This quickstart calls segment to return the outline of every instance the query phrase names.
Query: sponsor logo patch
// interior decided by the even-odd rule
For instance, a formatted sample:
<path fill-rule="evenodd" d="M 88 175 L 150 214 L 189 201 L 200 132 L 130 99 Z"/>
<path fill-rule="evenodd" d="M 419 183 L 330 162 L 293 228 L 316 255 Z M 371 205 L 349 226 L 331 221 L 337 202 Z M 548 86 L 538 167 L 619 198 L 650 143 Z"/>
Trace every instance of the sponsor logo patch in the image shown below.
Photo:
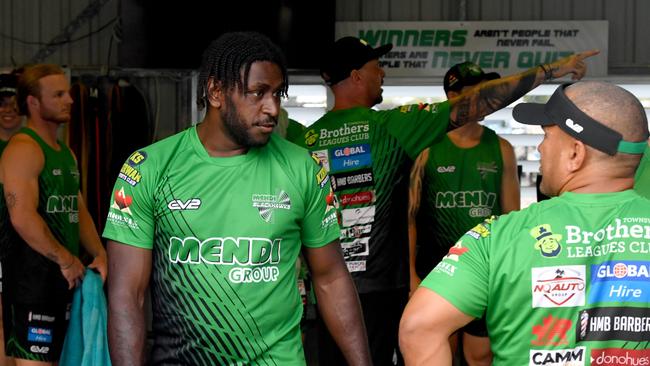
<path fill-rule="evenodd" d="M 133 153 L 132 153 L 127 160 L 127 164 L 133 167 L 135 167 L 139 165 L 144 162 L 147 158 L 147 153 L 143 151 L 137 151 Z"/>
<path fill-rule="evenodd" d="M 369 144 L 361 144 L 357 145 L 353 145 L 332 149 L 330 155 L 332 156 L 331 163 L 331 169 L 334 171 L 340 171 L 352 169 L 356 169 L 369 166 L 372 162 Z"/>
<path fill-rule="evenodd" d="M 203 202 L 198 198 L 192 198 L 185 201 L 181 199 L 174 199 L 168 203 L 168 209 L 173 211 L 180 210 L 198 210 Z"/>
<path fill-rule="evenodd" d="M 532 268 L 532 304 L 533 308 L 572 307 L 585 305 L 585 266 L 580 265 L 572 266 L 550 267 Z"/>
<path fill-rule="evenodd" d="M 534 325 L 532 329 L 532 334 L 536 337 L 531 341 L 531 345 L 538 346 L 556 346 L 569 344 L 568 343 L 566 335 L 573 325 L 570 319 L 566 319 L 553 317 L 551 314 L 544 318 L 542 324 Z"/>
<path fill-rule="evenodd" d="M 329 172 L 330 170 L 328 155 L 328 151 L 326 150 L 317 150 L 312 152 L 312 156 L 316 157 L 322 166 Z"/>
<path fill-rule="evenodd" d="M 132 213 L 129 207 L 130 207 L 133 201 L 132 197 L 126 194 L 123 187 L 122 187 L 114 192 L 113 203 L 110 207 L 124 213 L 131 215 Z"/>
<path fill-rule="evenodd" d="M 358 238 L 364 235 L 371 233 L 372 228 L 372 224 L 365 225 L 361 225 L 344 228 L 340 230 L 340 239 L 354 238 Z"/>
<path fill-rule="evenodd" d="M 530 232 L 530 234 L 536 241 L 534 248 L 540 251 L 540 254 L 544 257 L 556 257 L 560 252 L 562 248 L 560 242 L 562 239 L 562 235 L 557 234 L 553 234 L 550 224 L 543 224 L 533 228 Z"/>
<path fill-rule="evenodd" d="M 629 307 L 602 307 L 598 308 L 583 309 L 579 314 L 579 325 L 576 330 L 576 342 L 589 341 L 604 341 L 611 340 L 634 341 L 648 341 L 648 334 L 650 334 L 650 308 L 644 307 L 635 308 Z"/>
<path fill-rule="evenodd" d="M 332 187 L 334 191 L 340 191 L 346 189 L 350 189 L 362 187 L 372 186 L 374 181 L 373 172 L 371 168 L 365 168 L 351 172 L 332 174 L 331 179 Z"/>
<path fill-rule="evenodd" d="M 438 166 L 436 170 L 437 172 L 442 174 L 445 173 L 451 173 L 455 172 L 456 168 L 456 167 L 452 165 L 450 166 Z"/>
<path fill-rule="evenodd" d="M 646 303 L 650 302 L 650 273 L 649 275 L 650 262 L 646 261 L 611 261 L 591 266 L 591 284 L 589 292 L 589 303 L 608 302 L 617 302 L 621 301 Z"/>
<path fill-rule="evenodd" d="M 375 202 L 375 196 L 374 191 L 363 191 L 358 193 L 348 194 L 341 194 L 339 201 L 341 206 L 346 206 L 362 204 L 367 204 Z"/>
<path fill-rule="evenodd" d="M 261 218 L 266 222 L 270 222 L 272 218 L 275 209 L 291 210 L 291 201 L 289 196 L 285 191 L 280 191 L 280 193 L 276 195 L 268 194 L 252 194 L 252 206 L 258 209 Z"/>
<path fill-rule="evenodd" d="M 311 129 L 306 132 L 304 136 L 305 138 L 305 142 L 306 146 L 310 147 L 314 145 L 317 141 L 319 136 L 314 129 Z"/>
<path fill-rule="evenodd" d="M 42 354 L 46 354 L 48 353 L 50 348 L 46 346 L 41 346 L 34 345 L 30 346 L 30 351 L 34 353 Z"/>
<path fill-rule="evenodd" d="M 644 349 L 638 350 L 626 349 L 609 348 L 605 349 L 591 349 L 591 366 L 633 366 L 650 365 L 650 349 Z"/>
<path fill-rule="evenodd" d="M 29 342 L 48 343 L 52 343 L 52 330 L 47 328 L 35 327 L 28 327 L 28 332 L 27 339 Z"/>
<path fill-rule="evenodd" d="M 444 258 L 458 262 L 460 256 L 467 252 L 469 249 L 465 247 L 462 246 L 462 240 L 460 240 L 452 247 L 451 247 L 448 253 Z"/>
<path fill-rule="evenodd" d="M 357 256 L 365 256 L 369 255 L 369 243 L 370 237 L 356 239 L 351 242 L 341 242 L 341 246 L 343 253 L 344 258 L 347 258 Z"/>
<path fill-rule="evenodd" d="M 488 176 L 488 174 L 495 174 L 498 172 L 497 165 L 495 161 L 491 161 L 493 162 L 477 162 L 477 169 L 482 179 L 486 179 Z"/>
<path fill-rule="evenodd" d="M 349 272 L 361 272 L 366 271 L 366 262 L 367 261 L 364 260 L 360 261 L 346 261 L 346 265 L 348 269 Z"/>
<path fill-rule="evenodd" d="M 370 137 L 370 126 L 368 121 L 354 121 L 356 122 L 345 123 L 340 127 L 336 129 L 327 129 L 321 128 L 318 133 L 312 129 L 305 134 L 307 146 L 312 146 L 318 142 L 318 147 L 322 147 L 347 144 L 352 143 L 357 143 L 367 141 Z M 308 139 L 314 142 L 310 145 Z"/>
<path fill-rule="evenodd" d="M 529 365 L 558 366 L 585 366 L 586 354 L 586 347 L 579 347 L 571 349 L 549 350 L 530 350 L 530 358 Z"/>
<path fill-rule="evenodd" d="M 375 210 L 375 205 L 371 206 L 357 208 L 345 209 L 341 211 L 342 219 L 342 227 L 350 227 L 354 225 L 363 224 L 374 222 Z"/>

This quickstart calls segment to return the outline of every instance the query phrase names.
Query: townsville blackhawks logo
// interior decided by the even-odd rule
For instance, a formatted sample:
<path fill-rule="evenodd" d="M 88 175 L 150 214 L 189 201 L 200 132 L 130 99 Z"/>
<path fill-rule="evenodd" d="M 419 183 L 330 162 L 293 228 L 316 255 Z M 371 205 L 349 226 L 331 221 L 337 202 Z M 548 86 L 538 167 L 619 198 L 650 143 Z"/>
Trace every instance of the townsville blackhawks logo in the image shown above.
<path fill-rule="evenodd" d="M 289 197 L 287 193 L 281 190 L 278 195 L 262 194 L 252 194 L 252 206 L 258 209 L 261 218 L 266 222 L 270 222 L 272 218 L 273 213 L 275 209 L 280 209 L 291 210 L 291 202 Z"/>

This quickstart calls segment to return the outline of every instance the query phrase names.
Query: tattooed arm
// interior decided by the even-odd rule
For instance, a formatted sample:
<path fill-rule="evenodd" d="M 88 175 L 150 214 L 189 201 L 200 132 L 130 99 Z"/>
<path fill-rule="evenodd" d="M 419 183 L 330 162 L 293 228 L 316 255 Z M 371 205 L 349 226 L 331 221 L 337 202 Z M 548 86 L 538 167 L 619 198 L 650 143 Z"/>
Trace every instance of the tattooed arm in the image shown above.
<path fill-rule="evenodd" d="M 417 225 L 416 218 L 419 211 L 421 201 L 422 181 L 424 173 L 424 169 L 429 157 L 429 147 L 418 156 L 411 170 L 410 176 L 409 187 L 408 220 L 409 250 L 410 288 L 409 296 L 411 296 L 420 284 L 421 280 L 416 272 L 417 240 Z"/>
<path fill-rule="evenodd" d="M 84 268 L 79 259 L 67 250 L 54 236 L 41 215 L 38 212 L 39 187 L 38 178 L 44 166 L 44 156 L 40 147 L 32 138 L 25 135 L 17 135 L 10 142 L 3 153 L 1 166 L 3 179 L 5 199 L 11 222 L 15 230 L 20 236 L 32 249 L 58 264 L 64 277 L 67 281 L 71 289 L 83 278 Z"/>
<path fill-rule="evenodd" d="M 450 99 L 451 108 L 449 130 L 459 127 L 465 123 L 478 120 L 487 115 L 505 107 L 547 80 L 561 77 L 573 73 L 572 80 L 580 80 L 585 74 L 587 69 L 583 59 L 599 54 L 599 51 L 593 50 L 572 55 L 550 64 L 535 67 L 521 73 L 483 83 L 455 98 Z"/>
<path fill-rule="evenodd" d="M 116 366 L 128 366 L 143 365 L 145 360 L 144 350 L 146 330 L 144 315 L 144 300 L 150 277 L 152 264 L 152 255 L 151 250 L 135 247 L 112 241 L 108 241 L 108 258 L 108 333 L 109 347 L 112 363 Z"/>

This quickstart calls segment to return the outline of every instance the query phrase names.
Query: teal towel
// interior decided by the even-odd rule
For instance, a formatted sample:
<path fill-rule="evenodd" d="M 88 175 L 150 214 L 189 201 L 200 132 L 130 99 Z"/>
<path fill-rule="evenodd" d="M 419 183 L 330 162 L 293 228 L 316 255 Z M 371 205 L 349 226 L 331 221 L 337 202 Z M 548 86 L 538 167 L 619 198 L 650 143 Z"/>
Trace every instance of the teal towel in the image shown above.
<path fill-rule="evenodd" d="M 108 346 L 107 331 L 107 305 L 104 293 L 101 277 L 98 273 L 86 268 L 84 279 L 81 286 L 77 287 L 74 293 L 70 316 L 70 320 L 59 363 L 62 366 L 110 366 L 111 364 Z"/>

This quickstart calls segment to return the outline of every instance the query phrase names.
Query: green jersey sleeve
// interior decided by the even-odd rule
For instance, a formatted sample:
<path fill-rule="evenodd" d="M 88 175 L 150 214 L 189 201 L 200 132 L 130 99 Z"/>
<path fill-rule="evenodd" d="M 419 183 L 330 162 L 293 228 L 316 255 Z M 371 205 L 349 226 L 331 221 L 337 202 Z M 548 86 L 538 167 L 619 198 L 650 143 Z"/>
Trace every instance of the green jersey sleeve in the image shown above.
<path fill-rule="evenodd" d="M 431 289 L 444 298 L 464 313 L 479 319 L 483 314 L 487 306 L 488 297 L 489 259 L 488 250 L 492 239 L 491 230 L 492 224 L 494 220 L 494 216 L 477 225 L 460 238 L 443 259 L 422 282 L 421 286 Z"/>
<path fill-rule="evenodd" d="M 406 105 L 385 112 L 385 115 L 382 121 L 389 133 L 395 137 L 411 159 L 415 159 L 423 150 L 431 145 L 446 134 L 449 120 L 450 106 L 449 102 L 447 101 L 437 104 Z"/>
<path fill-rule="evenodd" d="M 310 163 L 309 170 L 311 173 L 308 180 L 305 207 L 305 214 L 302 225 L 301 236 L 301 240 L 304 246 L 314 248 L 323 246 L 339 238 L 340 233 L 335 206 L 328 204 L 328 196 L 333 195 L 326 170 L 318 158 L 312 155 L 312 158 L 319 163 Z"/>
<path fill-rule="evenodd" d="M 141 150 L 133 153 L 122 166 L 112 192 L 111 201 L 103 236 L 104 238 L 137 247 L 149 249 L 153 248 L 154 228 L 153 194 L 155 167 L 152 161 L 147 159 L 147 153 Z"/>
<path fill-rule="evenodd" d="M 638 168 L 635 177 L 635 182 L 634 187 L 635 191 L 646 198 L 650 198 L 650 146 L 647 146 Z"/>

